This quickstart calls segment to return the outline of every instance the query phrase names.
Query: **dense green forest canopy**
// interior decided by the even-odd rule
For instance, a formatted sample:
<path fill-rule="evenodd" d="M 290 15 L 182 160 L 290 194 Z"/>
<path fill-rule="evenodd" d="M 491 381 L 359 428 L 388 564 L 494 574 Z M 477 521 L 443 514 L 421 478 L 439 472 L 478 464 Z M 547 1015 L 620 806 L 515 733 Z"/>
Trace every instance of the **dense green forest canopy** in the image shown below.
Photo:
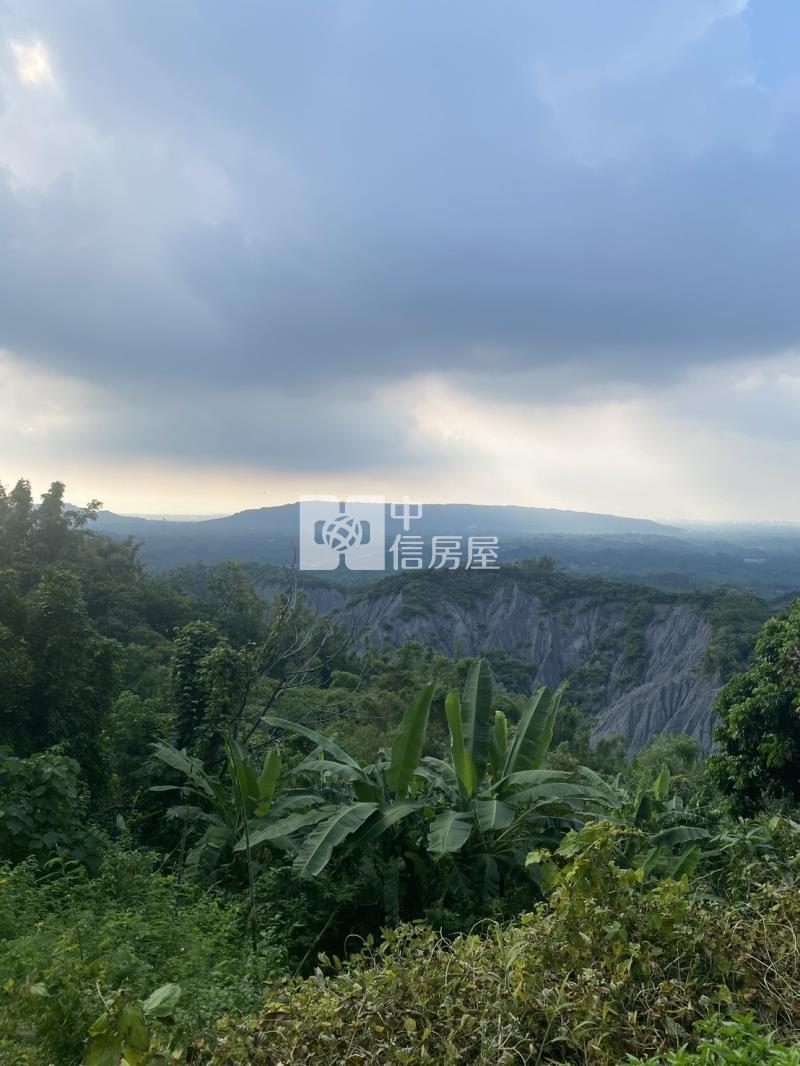
<path fill-rule="evenodd" d="M 0 497 L 0 1060 L 19 1063 L 313 1062 L 357 1061 L 512 1062 L 514 1053 L 547 1062 L 611 1063 L 715 1039 L 709 1020 L 721 1016 L 725 1040 L 750 1052 L 796 1036 L 800 1022 L 787 1000 L 799 986 L 790 942 L 796 916 L 798 715 L 798 607 L 769 622 L 767 605 L 751 594 L 722 589 L 686 594 L 566 574 L 549 558 L 520 562 L 496 579 L 515 580 L 553 606 L 592 598 L 624 607 L 626 667 L 634 677 L 653 606 L 675 597 L 706 614 L 714 627 L 707 668 L 732 678 L 719 696 L 718 750 L 709 768 L 692 738 L 663 736 L 631 759 L 618 739 L 592 745 L 591 679 L 577 675 L 556 691 L 535 686 L 530 662 L 515 653 L 487 647 L 481 659 L 450 658 L 422 645 L 365 647 L 352 621 L 365 588 L 325 614 L 311 605 L 324 583 L 279 570 L 228 562 L 153 575 L 141 561 L 136 543 L 99 535 L 91 524 L 100 504 L 71 508 L 58 481 L 37 503 L 23 480 Z M 447 595 L 468 605 L 481 591 L 468 574 L 386 578 L 376 590 L 397 589 L 411 617 Z M 784 999 L 764 979 L 763 933 Z M 732 937 L 745 937 L 750 962 L 725 954 Z M 699 929 L 711 930 L 707 958 L 693 950 Z M 447 975 L 452 964 L 465 976 L 456 997 Z M 357 998 L 370 1005 L 361 1023 Z"/>

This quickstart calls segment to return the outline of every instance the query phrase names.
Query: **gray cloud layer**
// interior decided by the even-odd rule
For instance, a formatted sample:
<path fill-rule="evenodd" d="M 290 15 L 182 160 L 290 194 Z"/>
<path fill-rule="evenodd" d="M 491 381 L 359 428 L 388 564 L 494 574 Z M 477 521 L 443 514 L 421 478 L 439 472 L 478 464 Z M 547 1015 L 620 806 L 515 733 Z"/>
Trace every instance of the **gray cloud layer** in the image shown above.
<path fill-rule="evenodd" d="M 769 0 L 609 0 L 506 0 L 271 2 L 132 2 L 13 0 L 2 5 L 0 128 L 0 346 L 35 365 L 141 395 L 188 379 L 194 409 L 222 395 L 211 434 L 182 416 L 180 397 L 160 412 L 146 446 L 176 454 L 258 457 L 258 445 L 231 392 L 269 389 L 311 398 L 336 386 L 391 384 L 421 371 L 485 373 L 493 389 L 515 389 L 521 373 L 538 369 L 554 393 L 613 385 L 664 386 L 698 364 L 763 357 L 800 342 L 800 214 L 796 207 L 800 162 L 800 81 L 782 43 L 800 30 L 798 9 Z M 9 43 L 42 40 L 50 57 L 54 85 L 20 85 Z M 365 417 L 349 446 L 395 463 L 397 440 Z M 305 461 L 328 465 L 312 427 L 288 427 L 305 440 Z M 131 415 L 117 434 L 117 447 L 135 451 L 143 422 Z"/>

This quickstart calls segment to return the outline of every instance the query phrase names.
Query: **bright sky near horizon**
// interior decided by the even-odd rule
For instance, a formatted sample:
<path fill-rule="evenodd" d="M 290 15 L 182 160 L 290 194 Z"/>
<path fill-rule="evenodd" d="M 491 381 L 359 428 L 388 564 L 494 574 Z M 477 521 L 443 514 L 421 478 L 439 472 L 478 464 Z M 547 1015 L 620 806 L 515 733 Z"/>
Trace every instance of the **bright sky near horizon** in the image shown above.
<path fill-rule="evenodd" d="M 96 496 L 121 513 L 221 513 L 319 494 L 367 493 L 424 500 L 525 504 L 673 519 L 800 519 L 800 209 L 800 4 L 793 0 L 472 0 L 195 2 L 0 0 L 0 482 L 30 476 L 37 491 L 59 478 L 76 504 Z"/>

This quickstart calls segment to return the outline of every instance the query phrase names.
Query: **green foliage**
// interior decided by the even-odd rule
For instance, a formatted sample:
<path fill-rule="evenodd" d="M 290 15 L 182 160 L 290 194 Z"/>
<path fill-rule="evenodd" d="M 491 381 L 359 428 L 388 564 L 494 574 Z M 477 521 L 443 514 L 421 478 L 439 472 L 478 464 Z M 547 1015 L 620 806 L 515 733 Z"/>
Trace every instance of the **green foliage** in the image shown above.
<path fill-rule="evenodd" d="M 209 685 L 209 674 L 217 674 L 219 670 L 210 669 L 212 658 L 220 648 L 225 659 L 229 645 L 223 644 L 221 634 L 210 622 L 194 621 L 183 627 L 176 636 L 173 649 L 172 680 L 173 697 L 176 711 L 176 747 L 194 752 L 201 741 L 203 747 L 210 746 L 213 739 L 219 740 L 217 731 L 219 724 L 210 706 L 213 698 L 213 679 Z M 200 757 L 217 754 L 218 745 Z M 222 663 L 223 671 L 228 664 Z"/>
<path fill-rule="evenodd" d="M 173 729 L 173 716 L 166 700 L 156 697 L 146 698 L 125 689 L 115 699 L 106 723 L 103 739 L 106 765 L 109 772 L 109 793 L 111 800 L 122 810 L 154 783 L 153 768 L 151 759 L 153 738 L 171 736 Z"/>
<path fill-rule="evenodd" d="M 208 611 L 212 621 L 235 646 L 258 643 L 265 638 L 265 605 L 243 568 L 238 562 L 228 561 L 212 568 L 208 571 L 204 597 L 200 600 Z"/>
<path fill-rule="evenodd" d="M 60 482 L 53 482 L 38 507 L 34 506 L 30 483 L 20 479 L 8 493 L 0 483 L 0 567 L 11 566 L 20 573 L 27 584 L 32 580 L 38 568 L 50 566 L 74 554 L 87 521 L 95 518 L 100 506 L 99 501 L 93 501 L 83 509 L 66 508 L 63 501 L 65 486 Z"/>
<path fill-rule="evenodd" d="M 415 771 L 423 752 L 431 703 L 435 688 L 435 683 L 429 683 L 410 706 L 398 730 L 391 750 L 390 765 L 387 774 L 387 781 L 394 794 L 401 796 L 406 794 L 413 778 Z"/>
<path fill-rule="evenodd" d="M 617 867 L 634 871 L 641 880 L 666 878 L 678 880 L 692 873 L 702 858 L 702 848 L 711 839 L 711 834 L 685 806 L 680 796 L 670 794 L 670 773 L 665 765 L 654 779 L 630 791 L 619 779 L 609 783 L 585 767 L 581 774 L 593 787 L 593 794 L 587 804 L 587 822 L 582 828 L 574 830 L 561 842 L 557 854 L 572 860 L 576 857 L 608 852 Z"/>
<path fill-rule="evenodd" d="M 94 633 L 77 578 L 63 567 L 44 569 L 36 586 L 25 599 L 21 612 L 18 651 L 24 649 L 31 663 L 27 693 L 17 695 L 19 710 L 4 740 L 22 752 L 39 751 L 62 741 L 68 752 L 79 759 L 94 793 L 101 793 L 104 774 L 100 737 L 112 696 L 112 647 L 109 641 Z"/>
<path fill-rule="evenodd" d="M 84 1066 L 152 1066 L 176 1061 L 168 1049 L 151 1031 L 152 1024 L 168 1025 L 172 1020 L 173 1010 L 180 997 L 180 985 L 169 983 L 155 990 L 144 1002 L 132 1002 L 124 992 L 117 992 L 104 1001 L 106 1008 L 89 1029 L 87 1046 L 83 1060 Z"/>
<path fill-rule="evenodd" d="M 648 660 L 648 650 L 645 636 L 646 628 L 653 618 L 654 612 L 654 604 L 647 600 L 639 600 L 627 610 L 623 633 L 623 645 L 619 663 L 622 682 L 626 684 L 636 684 L 640 682 Z"/>
<path fill-rule="evenodd" d="M 626 740 L 622 737 L 604 738 L 596 742 L 593 741 L 592 732 L 597 721 L 595 717 L 586 715 L 575 703 L 571 691 L 568 699 L 562 699 L 555 725 L 551 750 L 548 756 L 548 765 L 554 769 L 575 771 L 579 766 L 586 766 L 598 772 L 612 776 L 625 770 L 629 763 Z"/>
<path fill-rule="evenodd" d="M 330 869 L 314 879 L 299 880 L 290 862 L 274 862 L 260 872 L 254 888 L 261 929 L 274 931 L 286 953 L 288 972 L 308 974 L 317 965 L 317 952 L 324 951 L 341 956 L 352 950 L 362 937 L 379 936 L 386 917 L 387 903 L 384 897 L 385 883 L 374 866 L 354 858 L 342 860 L 341 876 L 331 876 Z"/>
<path fill-rule="evenodd" d="M 135 545 L 95 535 L 87 527 L 99 507 L 96 501 L 83 510 L 69 509 L 63 502 L 64 486 L 56 482 L 35 507 L 27 482 L 20 482 L 8 493 L 0 487 L 0 675 L 4 679 L 0 706 L 0 741 L 22 757 L 58 744 L 79 763 L 95 809 L 106 808 L 114 796 L 114 782 L 108 778 L 125 761 L 108 725 L 113 700 L 124 690 L 148 700 L 157 698 L 164 680 L 165 648 L 177 624 L 187 622 L 192 609 L 188 601 L 165 583 L 147 577 L 137 561 Z"/>
<path fill-rule="evenodd" d="M 740 900 L 746 897 L 752 885 L 779 881 L 788 885 L 797 885 L 800 881 L 800 823 L 791 818 L 774 815 L 760 817 L 754 820 L 724 821 L 713 826 L 713 833 L 703 852 L 701 869 L 704 880 L 716 894 L 727 899 Z"/>
<path fill-rule="evenodd" d="M 720 719 L 714 735 L 718 750 L 710 761 L 711 777 L 738 812 L 749 815 L 772 800 L 798 801 L 800 793 L 800 601 L 796 601 L 787 614 L 770 620 L 764 625 L 756 641 L 753 665 L 749 670 L 736 676 L 720 691 L 715 706 Z"/>
<path fill-rule="evenodd" d="M 707 786 L 704 780 L 705 767 L 702 750 L 696 738 L 679 734 L 660 734 L 652 738 L 649 743 L 632 758 L 626 774 L 635 786 L 650 783 L 665 766 L 669 773 L 671 788 L 686 802 Z"/>
<path fill-rule="evenodd" d="M 465 744 L 463 732 L 463 718 L 461 704 L 457 693 L 453 691 L 448 694 L 445 704 L 445 712 L 450 733 L 450 752 L 452 767 L 457 778 L 460 795 L 463 802 L 468 802 L 475 790 L 478 779 L 477 770 L 471 754 Z"/>
<path fill-rule="evenodd" d="M 18 862 L 32 855 L 41 863 L 55 855 L 64 860 L 75 860 L 93 868 L 100 862 L 101 840 L 85 824 L 85 797 L 81 793 L 78 777 L 79 767 L 75 761 L 55 750 L 48 751 L 21 758 L 0 750 L 0 862 Z"/>
<path fill-rule="evenodd" d="M 718 673 L 724 678 L 728 678 L 736 671 L 748 666 L 752 658 L 754 639 L 771 614 L 768 604 L 751 592 L 741 592 L 730 589 L 720 588 L 711 593 L 697 594 L 692 598 L 712 624 L 713 630 L 711 639 L 704 653 L 703 666 L 708 673 Z"/>
<path fill-rule="evenodd" d="M 282 765 L 275 752 L 268 752 L 259 771 L 255 766 L 252 755 L 229 736 L 226 740 L 226 773 L 224 779 L 207 769 L 198 758 L 163 743 L 152 745 L 155 758 L 184 776 L 182 785 L 152 785 L 152 792 L 178 791 L 183 802 L 168 809 L 167 816 L 182 821 L 185 825 L 203 829 L 192 840 L 186 858 L 187 871 L 195 879 L 208 882 L 236 874 L 235 860 L 237 851 L 244 851 L 249 867 L 250 857 L 249 832 L 273 806 L 272 798 L 278 786 Z M 285 813 L 285 807 L 277 810 L 278 815 Z"/>
<path fill-rule="evenodd" d="M 0 859 L 9 864 L 0 874 L 0 1060 L 27 1066 L 189 1061 L 210 1064 L 289 1062 L 616 1063 L 631 1055 L 677 1065 L 797 1060 L 779 1041 L 795 1039 L 800 1023 L 797 951 L 800 824 L 790 807 L 799 794 L 800 607 L 768 625 L 759 638 L 752 668 L 725 689 L 714 778 L 741 810 L 772 809 L 753 821 L 722 812 L 694 740 L 660 736 L 629 761 L 619 739 L 591 745 L 593 719 L 612 687 L 640 680 L 648 659 L 647 627 L 661 606 L 686 602 L 713 624 L 706 669 L 725 675 L 745 661 L 766 607 L 753 596 L 720 590 L 688 596 L 566 574 L 549 559 L 520 563 L 495 577 L 514 583 L 569 623 L 572 612 L 601 607 L 607 624 L 588 662 L 571 677 L 571 697 L 535 686 L 529 646 L 488 650 L 482 660 L 451 659 L 421 644 L 353 650 L 347 628 L 311 609 L 301 589 L 331 597 L 325 582 L 282 583 L 277 574 L 231 564 L 192 567 L 162 579 L 146 574 L 134 544 L 94 535 L 87 526 L 99 505 L 72 511 L 57 482 L 35 507 L 27 482 L 0 493 L 0 744 L 0 810 Z M 441 597 L 471 610 L 486 587 L 473 573 L 393 575 L 360 594 L 401 593 L 406 615 L 437 608 Z M 163 848 L 159 856 L 134 849 L 145 841 Z M 242 1019 L 266 1001 L 269 1005 L 251 1025 Z M 481 934 L 441 939 L 474 928 Z"/>
<path fill-rule="evenodd" d="M 510 692 L 521 693 L 528 693 L 534 685 L 538 669 L 537 665 L 524 656 L 525 648 L 520 646 L 513 652 L 498 648 L 487 648 L 483 648 L 482 655 L 489 666 L 493 677 L 497 683 Z"/>
<path fill-rule="evenodd" d="M 254 1009 L 261 1002 L 263 982 L 282 971 L 286 954 L 273 933 L 264 931 L 254 954 L 243 935 L 245 905 L 237 899 L 226 899 L 159 872 L 156 856 L 116 849 L 108 853 L 97 878 L 87 878 L 75 864 L 56 864 L 44 875 L 30 862 L 0 873 L 0 968 L 4 982 L 0 996 L 0 1061 L 35 1066 L 45 1062 L 74 1064 L 84 1055 L 86 1036 L 109 1004 L 144 1004 L 155 990 L 168 983 L 180 984 L 182 993 L 174 1008 L 175 1026 L 162 1036 L 183 1049 L 195 1033 L 212 1034 L 214 1021 L 224 1013 L 239 1015 Z"/>
<path fill-rule="evenodd" d="M 364 825 L 372 816 L 380 814 L 377 804 L 370 802 L 356 802 L 351 804 L 339 806 L 332 810 L 324 810 L 326 817 L 307 834 L 299 846 L 294 866 L 296 873 L 302 878 L 312 878 L 319 875 L 331 859 L 335 848 Z"/>
<path fill-rule="evenodd" d="M 553 694 L 545 686 L 538 689 L 531 698 L 521 720 L 512 742 L 508 748 L 502 774 L 506 776 L 525 770 L 536 770 L 542 767 L 551 742 L 563 692 L 563 686 Z"/>
<path fill-rule="evenodd" d="M 800 910 L 796 892 L 772 885 L 755 891 L 744 907 L 690 899 L 683 884 L 671 881 L 645 888 L 635 875 L 594 854 L 577 859 L 570 878 L 546 903 L 511 927 L 492 926 L 449 942 L 425 928 L 406 926 L 388 933 L 383 944 L 352 959 L 347 966 L 275 989 L 254 1023 L 226 1029 L 226 1047 L 208 1058 L 216 1066 L 277 1066 L 278 1062 L 321 1065 L 345 1062 L 408 1064 L 419 1062 L 495 1064 L 504 1062 L 579 1063 L 589 1066 L 615 1066 L 629 1055 L 644 1057 L 691 1042 L 697 1021 L 746 1010 L 783 1039 L 794 1039 L 800 1031 L 800 972 L 794 938 Z"/>
<path fill-rule="evenodd" d="M 399 725 L 388 760 L 383 750 L 365 767 L 328 737 L 301 724 L 268 716 L 266 723 L 310 740 L 315 751 L 290 770 L 286 780 L 300 785 L 277 797 L 273 810 L 250 824 L 251 846 L 280 844 L 295 853 L 294 868 L 301 877 L 318 877 L 336 856 L 357 855 L 375 868 L 387 901 L 387 920 L 416 916 L 454 904 L 471 920 L 487 911 L 504 887 L 511 899 L 512 885 L 526 889 L 528 900 L 542 891 L 541 870 L 526 868 L 525 856 L 532 847 L 556 847 L 595 790 L 563 773 L 543 770 L 562 694 L 542 689 L 532 697 L 515 734 L 510 737 L 505 716 L 498 711 L 492 724 L 490 674 L 480 661 L 469 667 L 461 700 L 452 690 L 444 703 L 450 735 L 450 762 L 426 755 L 413 765 L 423 749 L 433 686 L 427 685 L 410 707 Z M 475 757 L 492 773 L 478 776 Z M 293 813 L 286 817 L 283 806 L 291 799 Z"/>
<path fill-rule="evenodd" d="M 629 1066 L 639 1063 L 643 1066 L 763 1066 L 768 1063 L 772 1066 L 800 1066 L 800 1048 L 777 1043 L 766 1027 L 757 1023 L 751 1013 L 734 1015 L 730 1018 L 709 1019 L 698 1023 L 695 1027 L 695 1035 L 700 1037 L 695 1050 L 684 1048 L 656 1058 L 645 1060 L 631 1058 L 627 1060 Z"/>
<path fill-rule="evenodd" d="M 489 753 L 492 723 L 492 707 L 491 677 L 488 666 L 482 659 L 472 664 L 465 682 L 461 703 L 461 726 L 464 747 L 470 758 L 478 780 L 482 778 L 485 772 Z"/>

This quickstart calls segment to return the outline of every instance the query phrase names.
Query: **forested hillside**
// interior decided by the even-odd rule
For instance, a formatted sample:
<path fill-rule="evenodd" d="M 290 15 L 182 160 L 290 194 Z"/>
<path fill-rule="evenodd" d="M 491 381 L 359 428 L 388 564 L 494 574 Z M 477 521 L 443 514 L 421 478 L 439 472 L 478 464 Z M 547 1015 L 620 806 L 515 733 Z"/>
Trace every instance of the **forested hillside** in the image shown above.
<path fill-rule="evenodd" d="M 673 594 L 565 574 L 548 559 L 520 564 L 496 575 L 436 574 L 393 578 L 344 594 L 340 586 L 231 562 L 154 575 L 140 562 L 135 544 L 97 534 L 91 523 L 98 506 L 68 508 L 59 482 L 37 503 L 21 481 L 0 495 L 0 1059 L 19 1064 L 275 1063 L 527 1061 L 611 1064 L 709 1040 L 708 1020 L 724 1017 L 729 1041 L 751 1050 L 797 1036 L 797 802 L 800 613 L 768 621 L 764 603 L 742 593 Z M 717 752 L 708 764 L 696 736 L 616 736 L 607 710 L 627 700 L 628 720 L 678 727 L 678 720 L 655 721 L 647 693 L 688 671 L 714 691 L 724 678 Z"/>

